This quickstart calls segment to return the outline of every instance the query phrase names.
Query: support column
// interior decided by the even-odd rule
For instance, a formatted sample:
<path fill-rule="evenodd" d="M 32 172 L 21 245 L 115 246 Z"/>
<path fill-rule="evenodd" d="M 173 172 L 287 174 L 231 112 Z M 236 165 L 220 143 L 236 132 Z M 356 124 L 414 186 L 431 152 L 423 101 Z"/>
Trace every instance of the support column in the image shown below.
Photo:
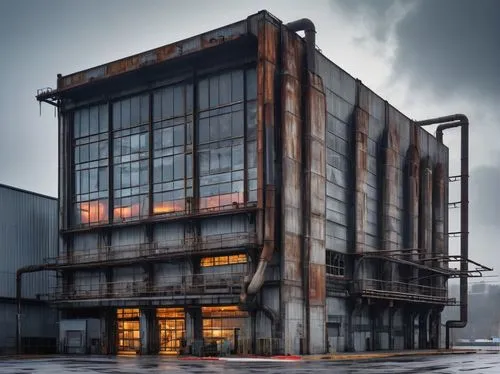
<path fill-rule="evenodd" d="M 429 314 L 427 310 L 426 310 L 419 312 L 419 349 L 424 349 L 428 348 L 428 340 L 427 342 L 428 336 L 428 318 Z"/>
<path fill-rule="evenodd" d="M 201 354 L 200 350 L 201 346 L 200 341 L 204 340 L 203 339 L 203 333 L 202 316 L 201 307 L 191 306 L 186 308 L 187 318 L 185 318 L 189 321 L 189 325 L 187 326 L 186 337 L 187 341 L 191 346 L 191 354 L 195 355 L 197 356 Z"/>
<path fill-rule="evenodd" d="M 116 312 L 114 308 L 107 308 L 104 312 L 104 337 L 103 341 L 104 341 L 103 353 L 109 355 L 113 355 L 117 354 L 117 331 Z"/>
<path fill-rule="evenodd" d="M 403 328 L 404 332 L 404 347 L 409 350 L 414 349 L 414 345 L 415 337 L 414 339 L 415 332 L 414 330 L 415 314 L 409 307 L 404 308 L 405 312 L 403 314 L 403 318 L 404 324 Z"/>
<path fill-rule="evenodd" d="M 440 337 L 441 314 L 441 313 L 439 309 L 433 309 L 430 316 L 430 324 L 429 328 L 430 332 L 430 348 L 433 349 L 439 349 Z"/>
<path fill-rule="evenodd" d="M 394 350 L 394 339 L 395 341 L 394 334 L 394 316 L 397 310 L 394 306 L 394 305 L 393 301 L 390 301 L 389 304 L 388 315 L 389 319 L 388 324 L 389 324 L 388 329 L 388 340 L 389 350 Z"/>

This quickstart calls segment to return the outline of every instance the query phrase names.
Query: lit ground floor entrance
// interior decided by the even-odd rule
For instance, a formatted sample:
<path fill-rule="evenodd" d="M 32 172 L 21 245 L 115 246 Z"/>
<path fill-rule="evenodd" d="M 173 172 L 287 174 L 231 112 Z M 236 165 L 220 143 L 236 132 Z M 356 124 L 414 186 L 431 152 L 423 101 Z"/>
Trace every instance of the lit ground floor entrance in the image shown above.
<path fill-rule="evenodd" d="M 184 344 L 185 336 L 185 313 L 183 308 L 158 308 L 156 311 L 156 317 L 159 335 L 159 352 L 162 354 L 174 355 L 179 353 L 182 345 Z"/>
<path fill-rule="evenodd" d="M 248 313 L 240 310 L 237 306 L 211 306 L 209 307 L 202 307 L 202 318 L 204 346 L 206 353 L 234 353 L 238 351 L 238 343 L 245 340 L 250 336 L 250 319 Z"/>
<path fill-rule="evenodd" d="M 118 345 L 117 350 L 119 354 L 135 354 L 139 352 L 141 347 L 140 332 L 140 309 L 117 309 L 117 325 Z"/>

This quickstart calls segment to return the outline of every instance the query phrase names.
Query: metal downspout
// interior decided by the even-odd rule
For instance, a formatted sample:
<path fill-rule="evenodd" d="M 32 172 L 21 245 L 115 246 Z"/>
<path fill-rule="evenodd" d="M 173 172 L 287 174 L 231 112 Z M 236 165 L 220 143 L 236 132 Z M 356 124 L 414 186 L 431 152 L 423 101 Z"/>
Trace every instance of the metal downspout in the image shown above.
<path fill-rule="evenodd" d="M 16 350 L 17 354 L 21 354 L 21 317 L 22 305 L 21 301 L 22 293 L 22 275 L 26 273 L 38 272 L 39 271 L 50 270 L 50 265 L 31 265 L 20 268 L 16 272 L 16 303 L 17 307 L 16 330 Z"/>
<path fill-rule="evenodd" d="M 446 323 L 446 349 L 450 349 L 450 328 L 462 328 L 466 327 L 468 320 L 468 280 L 467 276 L 468 266 L 468 213 L 468 188 L 469 166 L 468 156 L 469 152 L 469 120 L 464 114 L 456 114 L 455 115 L 445 116 L 417 122 L 418 126 L 426 126 L 435 124 L 439 124 L 436 131 L 437 140 L 443 144 L 443 131 L 452 128 L 461 127 L 461 169 L 460 173 L 461 187 L 460 222 L 460 250 L 461 254 L 460 275 L 460 320 L 448 320 Z"/>
<path fill-rule="evenodd" d="M 315 72 L 315 58 L 314 54 L 315 48 L 315 36 L 316 30 L 313 22 L 304 18 L 287 24 L 285 25 L 289 30 L 294 32 L 303 30 L 305 31 L 307 66 L 310 71 Z M 248 295 L 255 295 L 261 288 L 264 282 L 264 274 L 268 264 L 271 261 L 274 250 L 273 245 L 264 245 L 256 270 L 250 282 L 246 291 L 240 298 L 240 302 L 245 302 Z M 266 148 L 266 153 L 269 152 L 271 144 L 268 144 Z M 267 167 L 271 167 L 267 161 Z"/>

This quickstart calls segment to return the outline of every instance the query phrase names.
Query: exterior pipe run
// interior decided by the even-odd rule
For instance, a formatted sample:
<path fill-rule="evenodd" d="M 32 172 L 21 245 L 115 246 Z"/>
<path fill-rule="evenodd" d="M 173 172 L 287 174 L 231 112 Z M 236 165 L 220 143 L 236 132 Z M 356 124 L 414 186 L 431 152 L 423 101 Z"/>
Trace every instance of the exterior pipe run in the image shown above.
<path fill-rule="evenodd" d="M 435 118 L 423 121 L 417 122 L 418 126 L 426 126 L 435 124 L 439 124 L 436 131 L 437 140 L 442 143 L 443 141 L 443 131 L 452 128 L 461 127 L 461 194 L 460 217 L 460 248 L 461 252 L 460 279 L 460 320 L 448 320 L 446 323 L 446 348 L 450 349 L 450 328 L 462 328 L 466 327 L 468 320 L 468 281 L 467 277 L 468 265 L 468 190 L 469 164 L 468 157 L 469 149 L 469 120 L 464 114 L 456 114 L 450 116 Z"/>
<path fill-rule="evenodd" d="M 26 273 L 30 273 L 42 271 L 47 270 L 51 270 L 51 265 L 31 265 L 18 269 L 16 273 L 16 302 L 17 308 L 16 331 L 16 350 L 17 354 L 21 354 L 21 317 L 22 305 L 21 301 L 22 293 L 22 275 Z"/>
<path fill-rule="evenodd" d="M 255 295 L 261 288 L 264 282 L 265 271 L 269 262 L 271 261 L 275 247 L 265 239 L 264 244 L 256 270 L 249 283 L 246 292 L 241 295 L 240 300 L 243 304 L 247 299 L 248 295 Z M 295 32 L 303 30 L 305 33 L 307 64 L 308 69 L 312 72 L 315 72 L 315 37 L 316 31 L 314 23 L 308 19 L 304 18 L 289 23 L 285 25 L 290 31 Z M 272 166 L 272 162 L 267 162 L 268 169 Z M 270 143 L 268 138 L 268 144 L 270 145 L 274 143 Z M 269 148 L 265 151 L 269 152 Z M 270 198 L 266 195 L 266 199 Z"/>

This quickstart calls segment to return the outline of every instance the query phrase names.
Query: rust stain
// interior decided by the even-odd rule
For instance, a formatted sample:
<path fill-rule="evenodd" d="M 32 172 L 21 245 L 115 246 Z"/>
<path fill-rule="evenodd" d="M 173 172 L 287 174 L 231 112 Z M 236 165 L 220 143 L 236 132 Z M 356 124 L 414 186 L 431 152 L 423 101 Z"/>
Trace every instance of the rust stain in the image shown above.
<path fill-rule="evenodd" d="M 398 243 L 397 235 L 398 228 L 393 226 L 392 222 L 397 219 L 399 214 L 397 198 L 398 174 L 399 153 L 400 143 L 400 137 L 395 125 L 390 122 L 386 133 L 385 163 L 384 167 L 383 196 L 382 227 L 382 250 L 395 250 Z"/>
<path fill-rule="evenodd" d="M 434 217 L 434 243 L 433 248 L 434 252 L 433 255 L 439 255 L 444 254 L 445 243 L 444 238 L 444 228 L 445 206 L 445 179 L 443 163 L 438 163 L 435 168 L 434 179 L 434 184 L 435 186 L 433 203 Z"/>
<path fill-rule="evenodd" d="M 178 42 L 164 46 L 112 62 L 63 77 L 58 82 L 58 90 L 64 90 L 82 85 L 98 79 L 106 79 L 123 73 L 132 71 L 148 65 L 157 64 L 180 56 L 187 55 L 224 44 L 242 37 L 247 33 L 246 20 Z M 276 33 L 270 36 L 276 38 Z"/>
<path fill-rule="evenodd" d="M 408 194 L 409 201 L 408 210 L 409 239 L 408 248 L 418 248 L 418 239 L 419 235 L 418 228 L 419 216 L 420 182 L 420 155 L 417 146 L 412 144 L 407 151 L 408 179 L 409 177 Z"/>
<path fill-rule="evenodd" d="M 432 190 L 433 184 L 431 160 L 427 157 L 421 162 L 421 197 L 419 215 L 420 222 L 419 237 L 419 248 L 425 251 L 426 254 L 430 254 L 432 243 Z"/>
<path fill-rule="evenodd" d="M 355 252 L 360 253 L 364 252 L 365 240 L 365 234 L 366 212 L 367 207 L 366 202 L 367 198 L 365 189 L 367 177 L 367 159 L 368 121 L 368 113 L 359 107 L 357 107 L 355 111 L 355 163 L 356 167 L 355 176 L 355 213 L 356 217 L 355 226 Z"/>
<path fill-rule="evenodd" d="M 311 306 L 316 305 L 324 305 L 326 297 L 326 284 L 325 280 L 326 276 L 325 266 L 311 263 L 309 266 L 309 301 Z"/>

